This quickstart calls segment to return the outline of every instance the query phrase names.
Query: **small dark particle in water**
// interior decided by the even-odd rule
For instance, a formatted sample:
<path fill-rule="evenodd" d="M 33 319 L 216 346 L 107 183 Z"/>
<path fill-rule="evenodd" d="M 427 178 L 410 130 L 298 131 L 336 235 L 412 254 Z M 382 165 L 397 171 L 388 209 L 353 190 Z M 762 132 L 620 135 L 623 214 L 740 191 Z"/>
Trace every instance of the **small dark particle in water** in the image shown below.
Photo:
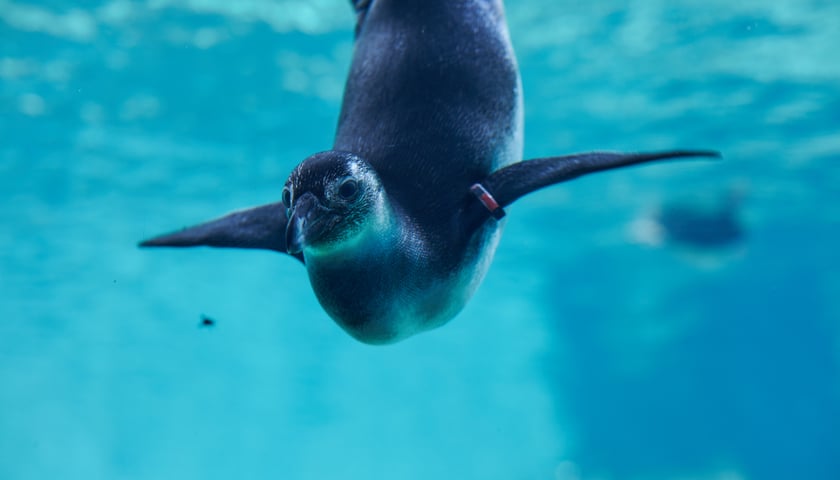
<path fill-rule="evenodd" d="M 216 321 L 213 319 L 205 315 L 201 315 L 201 320 L 199 324 L 200 327 L 205 328 L 209 328 L 215 326 Z"/>

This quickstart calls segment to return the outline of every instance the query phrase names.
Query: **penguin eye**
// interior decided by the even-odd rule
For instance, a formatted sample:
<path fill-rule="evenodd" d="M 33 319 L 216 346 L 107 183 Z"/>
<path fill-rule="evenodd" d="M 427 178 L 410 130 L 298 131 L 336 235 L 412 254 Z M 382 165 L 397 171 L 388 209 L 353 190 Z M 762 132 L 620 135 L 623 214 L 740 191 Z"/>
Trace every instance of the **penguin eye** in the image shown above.
<path fill-rule="evenodd" d="M 357 194 L 359 190 L 357 181 L 351 178 L 348 178 L 343 180 L 339 186 L 338 191 L 339 196 L 344 200 L 350 200 L 354 198 Z"/>
<path fill-rule="evenodd" d="M 289 187 L 284 187 L 282 193 L 281 197 L 283 205 L 287 208 L 287 209 L 291 207 L 291 203 L 292 197 L 291 191 Z"/>

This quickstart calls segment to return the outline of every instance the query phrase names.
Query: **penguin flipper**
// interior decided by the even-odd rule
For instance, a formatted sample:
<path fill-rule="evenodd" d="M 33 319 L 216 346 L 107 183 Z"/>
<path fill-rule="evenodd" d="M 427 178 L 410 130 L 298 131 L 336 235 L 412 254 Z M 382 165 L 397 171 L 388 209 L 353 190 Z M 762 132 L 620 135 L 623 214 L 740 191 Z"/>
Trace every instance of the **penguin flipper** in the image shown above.
<path fill-rule="evenodd" d="M 496 171 L 487 177 L 480 185 L 500 207 L 505 207 L 521 197 L 544 187 L 570 180 L 586 174 L 655 161 L 669 159 L 701 157 L 720 158 L 720 152 L 702 150 L 677 150 L 669 151 L 640 153 L 592 152 L 528 160 L 512 164 Z"/>
<path fill-rule="evenodd" d="M 222 217 L 178 231 L 151 238 L 140 243 L 139 247 L 185 247 L 204 246 L 228 248 L 261 249 L 287 253 L 285 235 L 287 220 L 286 207 L 281 202 L 277 202 L 233 212 Z M 293 255 L 303 262 L 302 255 Z"/>

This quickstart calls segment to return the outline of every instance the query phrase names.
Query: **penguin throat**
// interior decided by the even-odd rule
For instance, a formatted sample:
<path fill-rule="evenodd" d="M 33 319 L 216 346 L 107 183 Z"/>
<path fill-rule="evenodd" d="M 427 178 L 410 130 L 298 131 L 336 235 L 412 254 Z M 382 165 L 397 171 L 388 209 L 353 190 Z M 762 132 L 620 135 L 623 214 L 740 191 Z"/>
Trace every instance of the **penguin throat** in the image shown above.
<path fill-rule="evenodd" d="M 304 254 L 307 264 L 311 261 L 327 260 L 331 261 L 354 258 L 363 258 L 373 255 L 377 255 L 386 251 L 397 241 L 400 228 L 392 212 L 381 198 L 359 226 L 354 224 L 352 233 L 336 242 L 321 246 L 310 246 L 304 247 Z"/>

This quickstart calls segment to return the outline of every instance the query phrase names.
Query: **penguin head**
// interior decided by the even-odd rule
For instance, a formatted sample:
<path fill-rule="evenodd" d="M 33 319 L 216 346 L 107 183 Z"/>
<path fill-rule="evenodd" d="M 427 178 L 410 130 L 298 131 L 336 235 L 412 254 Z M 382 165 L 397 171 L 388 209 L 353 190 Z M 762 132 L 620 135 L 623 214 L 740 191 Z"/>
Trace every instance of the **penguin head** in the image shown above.
<path fill-rule="evenodd" d="M 377 174 L 366 161 L 351 153 L 334 151 L 328 151 L 312 155 L 299 164 L 290 175 L 282 191 L 282 201 L 287 210 L 286 246 L 289 254 L 298 254 L 306 251 L 313 254 L 325 253 L 339 249 L 368 232 L 383 220 L 383 202 L 384 190 Z"/>

